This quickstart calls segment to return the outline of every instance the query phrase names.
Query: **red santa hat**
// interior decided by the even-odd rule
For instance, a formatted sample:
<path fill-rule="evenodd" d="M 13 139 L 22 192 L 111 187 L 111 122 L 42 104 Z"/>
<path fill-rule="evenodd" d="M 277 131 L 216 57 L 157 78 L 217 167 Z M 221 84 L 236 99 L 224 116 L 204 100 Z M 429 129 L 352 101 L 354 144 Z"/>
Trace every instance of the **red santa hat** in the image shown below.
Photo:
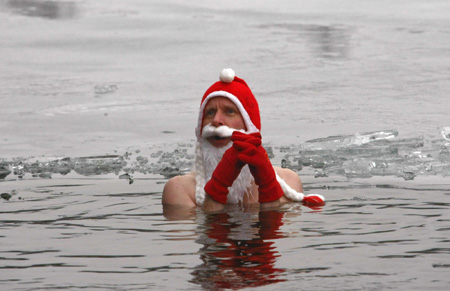
<path fill-rule="evenodd" d="M 204 110 L 209 100 L 215 97 L 223 97 L 227 98 L 233 102 L 239 110 L 244 121 L 247 133 L 252 133 L 259 132 L 261 128 L 259 106 L 252 92 L 244 80 L 235 76 L 234 69 L 222 69 L 219 80 L 206 90 L 201 101 L 200 110 L 198 120 L 198 125 L 196 129 L 196 135 L 199 140 L 201 137 L 202 128 L 206 125 L 202 124 L 204 114 Z"/>

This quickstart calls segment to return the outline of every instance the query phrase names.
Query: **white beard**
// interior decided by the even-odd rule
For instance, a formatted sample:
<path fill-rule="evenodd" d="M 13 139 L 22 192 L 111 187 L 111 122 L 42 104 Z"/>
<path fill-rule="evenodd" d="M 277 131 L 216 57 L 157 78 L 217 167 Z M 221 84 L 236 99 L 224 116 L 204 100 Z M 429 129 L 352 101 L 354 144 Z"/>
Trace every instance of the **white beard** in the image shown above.
<path fill-rule="evenodd" d="M 204 189 L 206 182 L 210 180 L 213 172 L 217 166 L 226 150 L 232 146 L 232 142 L 221 148 L 217 148 L 210 144 L 205 137 L 217 135 L 223 137 L 230 136 L 234 130 L 225 126 L 217 128 L 207 125 L 203 138 L 198 138 L 196 145 L 196 152 L 194 170 L 196 177 L 196 190 L 195 197 L 197 205 L 202 206 L 206 195 Z M 227 197 L 227 204 L 238 204 L 243 202 L 245 196 L 250 197 L 251 193 L 250 189 L 254 180 L 247 164 L 242 169 L 238 177 L 229 189 L 229 193 Z M 305 195 L 293 189 L 276 173 L 277 182 L 278 181 L 286 197 L 291 200 L 296 201 L 303 201 Z M 324 197 L 318 194 L 309 194 L 312 195 L 319 195 L 324 201 Z"/>
<path fill-rule="evenodd" d="M 226 150 L 232 146 L 232 142 L 221 148 L 217 148 L 212 145 L 205 139 L 201 139 L 196 146 L 195 170 L 196 174 L 196 201 L 198 205 L 202 205 L 205 197 L 204 187 L 207 181 L 211 179 L 212 174 L 217 166 Z M 235 204 L 242 203 L 245 195 L 251 195 L 250 189 L 254 180 L 247 164 L 242 169 L 239 175 L 233 183 L 231 187 L 229 187 L 229 193 L 227 197 L 227 204 Z"/>

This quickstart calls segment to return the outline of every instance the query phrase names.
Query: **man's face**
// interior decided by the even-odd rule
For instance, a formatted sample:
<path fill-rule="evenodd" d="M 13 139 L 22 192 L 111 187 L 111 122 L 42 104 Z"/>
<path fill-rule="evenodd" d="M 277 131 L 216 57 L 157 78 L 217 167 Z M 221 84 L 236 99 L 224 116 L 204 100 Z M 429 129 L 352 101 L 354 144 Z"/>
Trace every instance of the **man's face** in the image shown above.
<path fill-rule="evenodd" d="M 236 106 L 232 101 L 225 97 L 216 97 L 209 100 L 205 108 L 203 117 L 202 126 L 209 124 L 215 127 L 218 127 L 224 125 L 234 129 L 242 129 L 246 130 L 244 122 L 239 110 Z M 221 147 L 226 146 L 230 142 L 230 138 L 221 138 L 217 136 L 213 136 L 206 139 L 209 143 L 216 147 Z"/>

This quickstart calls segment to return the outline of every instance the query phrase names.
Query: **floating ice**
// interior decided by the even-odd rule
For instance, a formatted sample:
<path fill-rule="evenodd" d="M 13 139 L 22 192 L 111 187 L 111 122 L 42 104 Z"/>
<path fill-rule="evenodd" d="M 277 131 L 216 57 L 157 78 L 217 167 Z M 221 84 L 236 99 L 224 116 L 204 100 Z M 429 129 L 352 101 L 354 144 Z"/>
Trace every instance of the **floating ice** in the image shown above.
<path fill-rule="evenodd" d="M 134 181 L 132 177 L 132 176 L 127 173 L 121 175 L 120 174 L 119 179 L 127 179 L 129 182 L 129 184 L 132 184 Z"/>
<path fill-rule="evenodd" d="M 445 140 L 450 141 L 450 127 L 443 127 L 441 130 L 441 134 Z"/>
<path fill-rule="evenodd" d="M 3 179 L 11 173 L 12 172 L 4 167 L 0 167 L 0 179 Z"/>
<path fill-rule="evenodd" d="M 99 95 L 103 95 L 113 93 L 118 90 L 118 86 L 114 84 L 109 85 L 106 84 L 102 85 L 96 85 L 94 88 L 94 92 L 97 98 Z"/>
<path fill-rule="evenodd" d="M 411 180 L 420 175 L 450 175 L 450 147 L 447 142 L 441 139 L 435 140 L 425 140 L 420 137 L 406 138 L 401 139 L 397 137 L 397 131 L 392 130 L 344 136 L 336 136 L 313 140 L 302 144 L 273 147 L 264 145 L 271 159 L 278 159 L 283 168 L 289 168 L 297 172 L 306 171 L 308 167 L 313 171 L 315 178 L 321 178 L 336 175 L 351 178 L 368 178 L 374 176 L 396 176 L 407 180 Z M 48 158 L 44 160 L 16 158 L 10 161 L 0 160 L 0 178 L 10 178 L 11 173 L 19 179 L 25 179 L 30 176 L 34 178 L 50 178 L 55 175 L 65 175 L 72 173 L 85 176 L 100 175 L 112 173 L 132 183 L 132 174 L 136 173 L 161 175 L 168 178 L 191 171 L 194 160 L 194 148 L 192 143 L 178 143 L 180 144 L 161 145 L 152 147 L 148 153 L 144 153 L 144 149 L 128 151 L 120 155 L 108 155 L 81 157 L 70 157 Z M 225 127 L 219 129 L 221 136 L 231 135 L 233 130 Z M 219 134 L 214 129 L 211 133 Z"/>
<path fill-rule="evenodd" d="M 383 130 L 385 131 L 380 131 L 361 133 L 357 133 L 355 134 L 353 140 L 352 138 L 352 143 L 356 145 L 361 145 L 372 142 L 380 140 L 386 140 L 394 138 L 398 136 L 398 131 L 394 130 Z"/>
<path fill-rule="evenodd" d="M 382 140 L 386 140 L 394 138 L 399 135 L 397 130 L 384 130 L 382 131 L 375 131 L 371 132 L 357 133 L 353 135 L 343 135 L 333 136 L 306 141 L 306 143 L 313 144 L 320 144 L 324 148 L 330 147 L 335 148 L 339 146 L 360 145 L 376 141 Z"/>
<path fill-rule="evenodd" d="M 285 153 L 281 161 L 282 166 L 298 171 L 299 167 L 297 164 L 301 164 L 305 167 L 310 167 L 314 169 L 316 178 L 323 177 L 327 175 L 343 175 L 350 178 L 356 177 L 361 178 L 390 175 L 401 177 L 406 180 L 411 180 L 418 175 L 431 175 L 435 174 L 450 175 L 450 152 L 447 146 L 438 141 L 426 141 L 422 138 L 417 137 L 402 139 L 397 138 L 398 132 L 394 130 L 383 131 L 343 136 L 335 136 L 307 141 L 303 145 L 280 148 L 280 152 Z"/>
<path fill-rule="evenodd" d="M 0 197 L 6 200 L 10 200 L 12 196 L 11 194 L 7 193 L 2 193 L 1 192 Z"/>

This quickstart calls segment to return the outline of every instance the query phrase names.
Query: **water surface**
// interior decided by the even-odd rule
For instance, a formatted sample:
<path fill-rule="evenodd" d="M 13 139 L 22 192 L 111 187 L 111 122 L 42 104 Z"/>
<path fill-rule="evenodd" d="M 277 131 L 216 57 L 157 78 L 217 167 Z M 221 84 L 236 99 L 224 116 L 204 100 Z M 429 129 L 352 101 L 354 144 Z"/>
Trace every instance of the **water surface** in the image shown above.
<path fill-rule="evenodd" d="M 286 1 L 247 1 L 214 3 L 199 1 L 63 1 L 10 0 L 0 2 L 0 64 L 0 193 L 0 269 L 0 287 L 9 290 L 139 290 L 158 289 L 196 290 L 203 289 L 368 290 L 448 290 L 450 259 L 449 238 L 450 168 L 448 100 L 450 56 L 449 1 Z M 293 203 L 267 211 L 231 208 L 221 213 L 207 214 L 200 209 L 163 209 L 160 202 L 162 189 L 169 176 L 188 171 L 192 161 L 194 130 L 201 96 L 223 67 L 231 67 L 248 82 L 260 103 L 264 144 L 274 150 L 273 163 L 295 169 L 303 179 L 306 193 L 322 193 L 328 201 L 321 209 L 312 209 Z"/>

